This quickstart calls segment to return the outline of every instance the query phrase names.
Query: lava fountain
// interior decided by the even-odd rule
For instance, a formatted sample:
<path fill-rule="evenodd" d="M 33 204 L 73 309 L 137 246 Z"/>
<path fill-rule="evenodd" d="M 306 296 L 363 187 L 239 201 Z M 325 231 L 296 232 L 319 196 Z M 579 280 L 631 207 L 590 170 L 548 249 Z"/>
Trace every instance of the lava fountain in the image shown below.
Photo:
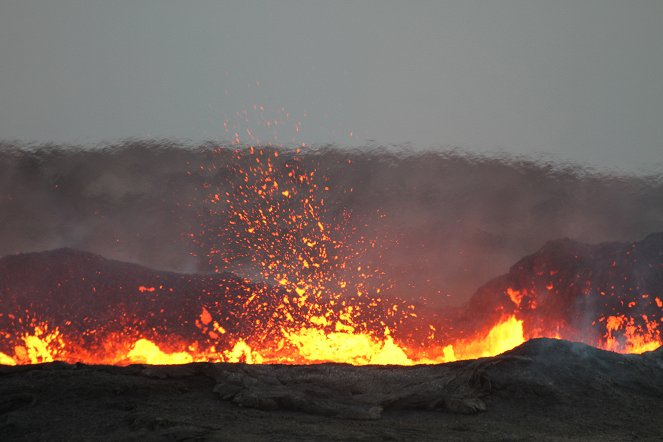
<path fill-rule="evenodd" d="M 216 149 L 200 173 L 209 178 L 201 191 L 208 210 L 201 217 L 201 230 L 190 234 L 193 243 L 203 250 L 216 271 L 213 275 L 166 274 L 66 252 L 66 257 L 44 263 L 7 264 L 5 274 L 31 283 L 18 289 L 6 281 L 0 313 L 0 364 L 30 364 L 55 361 L 124 365 L 135 363 L 176 364 L 202 361 L 301 364 L 329 362 L 408 365 L 446 362 L 500 354 L 534 337 L 552 337 L 582 341 L 598 347 L 619 352 L 640 353 L 662 345 L 660 323 L 663 319 L 663 283 L 656 294 L 635 285 L 609 288 L 594 286 L 586 267 L 556 268 L 552 261 L 517 267 L 520 277 L 497 280 L 481 288 L 460 315 L 431 310 L 422 301 L 412 302 L 399 298 L 379 264 L 380 248 L 393 239 L 365 236 L 350 210 L 329 209 L 331 183 L 303 160 L 301 151 L 262 147 Z M 663 263 L 648 261 L 660 273 Z M 614 274 L 611 281 L 623 276 Z"/>

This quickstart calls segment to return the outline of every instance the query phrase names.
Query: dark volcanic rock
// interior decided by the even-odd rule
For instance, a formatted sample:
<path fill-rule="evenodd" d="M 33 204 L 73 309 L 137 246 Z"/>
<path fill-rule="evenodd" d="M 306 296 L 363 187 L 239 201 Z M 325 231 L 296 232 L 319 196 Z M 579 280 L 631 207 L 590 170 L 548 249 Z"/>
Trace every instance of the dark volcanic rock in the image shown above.
<path fill-rule="evenodd" d="M 432 366 L 399 367 L 379 366 L 356 367 L 336 364 L 305 366 L 222 364 L 193 364 L 182 366 L 140 366 L 118 367 L 52 364 L 0 368 L 0 433 L 7 440 L 333 440 L 640 440 L 660 440 L 663 436 L 660 420 L 663 415 L 663 349 L 641 355 L 621 355 L 566 341 L 536 339 L 497 357 Z"/>
<path fill-rule="evenodd" d="M 251 282 L 230 273 L 208 274 L 185 274 L 154 270 L 139 265 L 111 260 L 89 253 L 66 248 L 45 252 L 13 255 L 0 258 L 0 331 L 11 331 L 15 338 L 24 331 L 31 332 L 32 321 L 47 321 L 51 328 L 58 327 L 62 333 L 85 340 L 81 344 L 91 350 L 100 345 L 107 333 L 120 332 L 126 335 L 136 334 L 135 338 L 159 336 L 184 336 L 189 342 L 194 339 L 211 346 L 212 340 L 198 329 L 195 323 L 204 306 L 228 332 L 227 338 L 237 335 L 250 337 L 252 324 L 259 318 L 264 325 L 277 304 L 279 289 Z M 271 296 L 262 296 L 260 308 L 246 309 L 244 305 L 253 293 L 264 293 L 268 289 Z M 0 343 L 0 352 L 11 353 L 16 342 L 4 338 Z"/>
<path fill-rule="evenodd" d="M 490 281 L 480 288 L 473 296 L 459 321 L 468 330 L 480 328 L 483 323 L 492 323 L 505 314 L 517 313 L 518 317 L 524 320 L 524 328 L 535 336 L 537 330 L 551 331 L 557 328 L 565 339 L 575 340 L 593 344 L 600 342 L 606 333 L 605 322 L 608 316 L 622 316 L 634 320 L 630 325 L 645 331 L 653 325 L 663 323 L 663 233 L 654 233 L 640 241 L 628 243 L 611 242 L 592 245 L 566 239 L 549 241 L 537 252 L 522 259 L 512 266 L 508 273 Z M 518 306 L 511 300 L 507 293 L 509 289 L 517 291 L 521 297 Z M 623 343 L 623 337 L 615 332 L 615 338 Z"/>

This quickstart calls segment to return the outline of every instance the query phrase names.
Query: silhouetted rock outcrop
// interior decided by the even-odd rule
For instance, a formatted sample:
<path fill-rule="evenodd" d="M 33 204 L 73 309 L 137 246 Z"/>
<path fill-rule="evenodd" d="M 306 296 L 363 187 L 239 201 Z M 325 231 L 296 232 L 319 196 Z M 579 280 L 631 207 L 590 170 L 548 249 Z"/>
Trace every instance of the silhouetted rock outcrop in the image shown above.
<path fill-rule="evenodd" d="M 92 348 L 100 343 L 100 339 L 108 332 L 136 333 L 136 337 L 169 336 L 183 336 L 204 341 L 210 337 L 201 333 L 195 322 L 200 317 L 203 305 L 221 322 L 231 335 L 250 334 L 248 328 L 256 318 L 262 320 L 271 314 L 278 289 L 269 288 L 275 296 L 261 298 L 262 309 L 248 309 L 242 308 L 252 294 L 266 290 L 266 286 L 254 283 L 229 273 L 211 274 L 185 274 L 153 270 L 139 265 L 111 260 L 89 253 L 65 248 L 51 251 L 8 256 L 0 259 L 0 330 L 11 331 L 17 336 L 24 330 L 29 331 L 34 322 L 47 321 L 51 328 L 57 327 L 61 330 L 95 331 L 83 335 L 84 345 Z M 15 344 L 9 340 L 2 340 L 0 344 L 0 352 L 6 351 Z"/>
<path fill-rule="evenodd" d="M 567 239 L 549 241 L 539 251 L 522 259 L 512 266 L 508 273 L 490 281 L 479 289 L 472 297 L 462 319 L 469 330 L 479 327 L 482 322 L 490 322 L 506 314 L 515 313 L 524 321 L 525 331 L 534 334 L 541 330 L 550 333 L 558 329 L 564 338 L 591 343 L 597 342 L 606 334 L 605 322 L 609 316 L 624 317 L 631 326 L 644 330 L 663 322 L 663 233 L 654 233 L 640 241 L 629 243 L 610 242 L 591 245 Z M 616 339 L 621 339 L 620 333 L 615 333 Z"/>

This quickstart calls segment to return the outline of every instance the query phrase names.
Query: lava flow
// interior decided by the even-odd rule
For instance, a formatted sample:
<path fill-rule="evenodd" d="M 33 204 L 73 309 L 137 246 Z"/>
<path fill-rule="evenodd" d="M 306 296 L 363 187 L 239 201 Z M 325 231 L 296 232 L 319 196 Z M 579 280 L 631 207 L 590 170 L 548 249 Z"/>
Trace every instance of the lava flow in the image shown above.
<path fill-rule="evenodd" d="M 209 178 L 203 190 L 208 212 L 202 216 L 201 231 L 190 234 L 195 244 L 205 250 L 217 273 L 210 275 L 188 275 L 155 271 L 70 250 L 6 257 L 1 265 L 3 306 L 0 311 L 0 364 L 31 364 L 56 360 L 102 364 L 178 364 L 198 361 L 301 364 L 335 362 L 357 364 L 402 364 L 438 363 L 500 354 L 534 337 L 554 337 L 580 341 L 612 351 L 640 353 L 662 345 L 660 324 L 663 320 L 662 241 L 654 247 L 634 245 L 597 254 L 574 244 L 549 242 L 540 254 L 524 258 L 508 274 L 481 287 L 464 310 L 454 315 L 428 308 L 423 301 L 409 302 L 394 294 L 388 278 L 369 257 L 379 257 L 384 239 L 361 235 L 351 210 L 329 210 L 330 182 L 302 164 L 300 152 L 252 147 L 248 149 L 218 149 L 207 167 L 197 172 Z M 637 265 L 645 265 L 653 277 L 633 282 L 632 273 L 643 274 Z"/>

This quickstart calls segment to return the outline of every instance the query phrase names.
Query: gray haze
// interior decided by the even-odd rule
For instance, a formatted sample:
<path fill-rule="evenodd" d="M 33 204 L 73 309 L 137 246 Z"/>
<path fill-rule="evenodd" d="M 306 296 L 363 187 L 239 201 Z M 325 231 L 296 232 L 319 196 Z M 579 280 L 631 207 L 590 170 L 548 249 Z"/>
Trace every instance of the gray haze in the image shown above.
<path fill-rule="evenodd" d="M 360 254 L 358 264 L 383 270 L 380 282 L 394 282 L 388 293 L 409 298 L 425 297 L 434 305 L 456 305 L 466 300 L 476 289 L 552 239 L 567 237 L 587 242 L 640 240 L 652 232 L 663 232 L 663 176 L 638 177 L 592 174 L 578 168 L 553 167 L 549 164 L 477 157 L 457 154 L 396 154 L 378 150 L 325 149 L 300 155 L 297 162 L 304 170 L 317 170 L 317 178 L 331 186 L 321 218 L 327 226 L 338 225 L 340 214 L 349 209 L 352 221 L 339 238 L 351 245 L 365 243 L 361 238 L 376 239 L 376 246 Z M 211 212 L 207 202 L 213 193 L 223 194 L 244 177 L 223 168 L 230 161 L 233 150 L 184 149 L 171 143 L 140 141 L 95 150 L 54 148 L 33 151 L 0 141 L 0 257 L 12 253 L 71 247 L 160 269 L 211 272 L 207 255 L 212 249 L 238 247 L 233 235 L 219 236 L 228 222 L 228 213 Z M 284 177 L 290 154 L 283 153 L 273 163 Z M 255 163 L 250 155 L 243 155 L 243 168 Z M 246 210 L 256 201 L 247 201 Z M 238 266 L 231 271 L 244 271 Z"/>
<path fill-rule="evenodd" d="M 412 148 L 459 146 L 470 152 L 505 152 L 581 163 L 614 170 L 655 173 L 663 168 L 663 5 L 662 1 L 565 0 L 396 2 L 266 1 L 195 1 L 3 0 L 0 6 L 0 139 L 91 144 L 133 137 L 225 141 L 237 131 L 244 142 L 333 143 L 343 146 L 411 143 Z M 276 129 L 266 121 L 277 119 L 281 125 Z"/>

